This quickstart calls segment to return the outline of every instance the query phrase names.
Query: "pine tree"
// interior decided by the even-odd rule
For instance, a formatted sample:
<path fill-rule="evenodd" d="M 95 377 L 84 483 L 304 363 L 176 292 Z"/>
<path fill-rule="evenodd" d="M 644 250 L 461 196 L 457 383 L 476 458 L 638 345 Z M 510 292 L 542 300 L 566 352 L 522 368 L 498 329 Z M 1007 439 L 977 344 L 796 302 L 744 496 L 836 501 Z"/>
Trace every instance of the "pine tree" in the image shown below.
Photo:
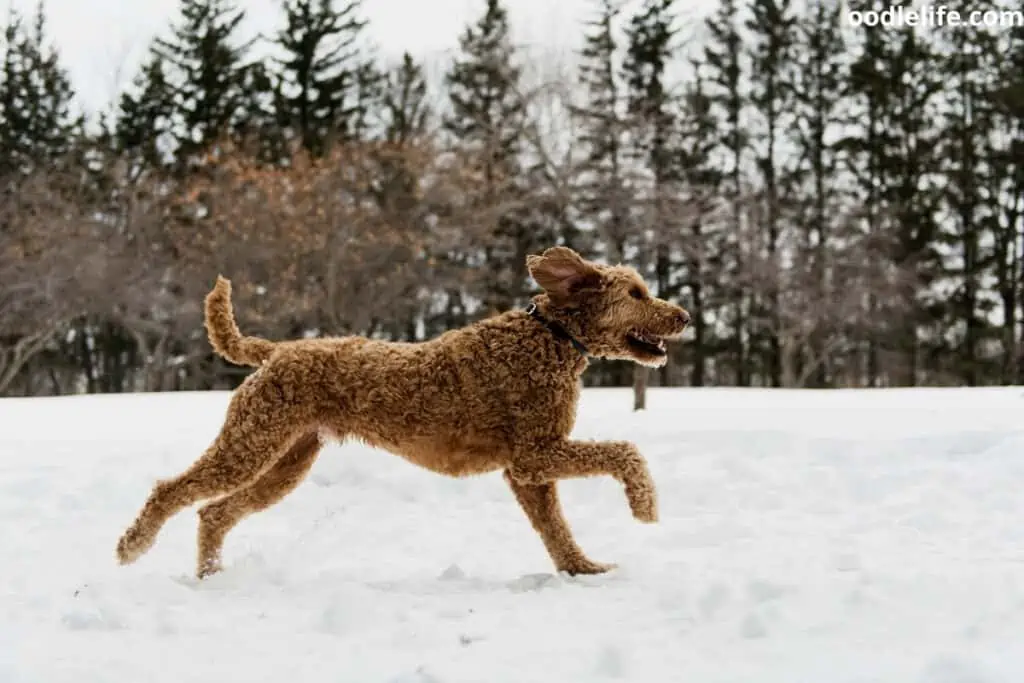
<path fill-rule="evenodd" d="M 944 44 L 944 71 L 948 76 L 943 93 L 946 113 L 942 122 L 941 156 L 944 166 L 944 198 L 949 218 L 942 223 L 948 227 L 939 238 L 947 246 L 943 275 L 956 286 L 951 296 L 942 296 L 946 316 L 937 316 L 938 329 L 932 331 L 935 336 L 950 330 L 962 330 L 964 336 L 958 340 L 954 372 L 969 386 L 976 386 L 985 380 L 980 345 L 989 333 L 987 322 L 991 308 L 984 294 L 984 281 L 991 273 L 993 262 L 991 245 L 998 230 L 998 202 L 990 202 L 986 196 L 986 186 L 992 186 L 992 175 L 996 170 L 988 148 L 996 123 L 989 92 L 998 76 L 998 64 L 1002 56 L 998 51 L 997 35 L 984 29 L 965 31 L 955 28 L 939 33 L 938 37 Z M 966 13 L 969 8 L 963 5 L 960 10 Z"/>
<path fill-rule="evenodd" d="M 151 52 L 148 59 L 143 65 L 138 76 L 133 81 L 133 91 L 124 92 L 120 97 L 113 134 L 115 144 L 118 149 L 136 156 L 150 166 L 157 167 L 163 165 L 165 154 L 161 147 L 168 144 L 167 138 L 171 133 L 171 119 L 174 109 L 174 90 L 168 79 L 164 59 L 157 53 Z"/>
<path fill-rule="evenodd" d="M 0 84 L 0 173 L 18 172 L 27 173 L 44 166 L 69 153 L 81 134 L 84 120 L 72 112 L 74 93 L 69 76 L 60 63 L 59 52 L 47 44 L 44 8 L 40 2 L 31 25 L 27 25 L 20 15 L 12 10 L 4 35 Z"/>
<path fill-rule="evenodd" d="M 279 85 L 268 64 L 256 62 L 247 65 L 241 72 L 241 87 L 246 104 L 238 110 L 229 128 L 248 154 L 269 164 L 281 164 L 290 157 L 287 132 L 280 124 L 281 101 Z"/>
<path fill-rule="evenodd" d="M 806 297 L 811 307 L 819 311 L 817 328 L 807 341 L 807 350 L 790 358 L 793 381 L 800 386 L 824 387 L 832 383 L 828 336 L 835 340 L 842 330 L 851 326 L 847 310 L 832 314 L 835 291 L 853 279 L 839 277 L 838 269 L 849 266 L 853 258 L 843 256 L 843 251 L 850 249 L 852 240 L 845 233 L 841 219 L 845 198 L 837 180 L 842 174 L 839 150 L 833 141 L 841 125 L 846 101 L 844 97 L 845 69 L 843 62 L 846 48 L 841 29 L 842 7 L 827 0 L 814 0 L 808 12 L 797 22 L 795 78 L 792 92 L 794 113 L 790 138 L 796 143 L 801 186 L 799 203 L 803 213 L 799 257 L 803 278 L 799 281 L 807 291 Z"/>
<path fill-rule="evenodd" d="M 520 169 L 519 156 L 522 152 L 525 108 L 519 89 L 522 70 L 513 63 L 514 49 L 511 41 L 507 12 L 500 0 L 485 0 L 486 6 L 483 16 L 473 25 L 467 27 L 459 39 L 462 55 L 455 60 L 445 79 L 452 111 L 443 120 L 443 127 L 454 139 L 479 150 L 487 181 L 497 183 L 504 178 L 514 178 Z"/>
<path fill-rule="evenodd" d="M 708 94 L 714 106 L 714 116 L 719 121 L 721 150 L 725 159 L 722 193 L 731 214 L 728 227 L 729 242 L 721 256 L 719 277 L 726 288 L 726 296 L 731 306 L 721 311 L 722 322 L 732 329 L 728 346 L 731 350 L 735 385 L 746 386 L 750 383 L 747 312 L 749 308 L 750 291 L 742 280 L 746 266 L 744 259 L 744 224 L 742 219 L 745 175 L 744 166 L 749 150 L 749 138 L 746 119 L 747 101 L 743 86 L 743 77 L 746 70 L 738 10 L 735 0 L 720 0 L 717 12 L 705 22 L 710 38 L 703 52 Z"/>
<path fill-rule="evenodd" d="M 657 226 L 671 226 L 674 209 L 664 201 L 675 192 L 680 176 L 676 163 L 675 144 L 677 104 L 666 82 L 666 67 L 673 54 L 672 40 L 675 33 L 673 9 L 674 0 L 647 0 L 626 27 L 626 54 L 622 67 L 632 143 L 629 150 L 634 161 L 641 164 L 651 179 L 652 218 Z M 660 229 L 660 234 L 652 235 L 656 250 L 655 283 L 659 296 L 671 295 L 668 274 L 668 247 L 671 241 L 671 227 Z"/>
<path fill-rule="evenodd" d="M 927 293 L 938 273 L 936 212 L 938 199 L 934 181 L 939 170 L 937 158 L 938 142 L 936 96 L 944 87 L 941 71 L 930 45 L 911 27 L 882 31 L 867 26 L 859 31 L 861 48 L 848 75 L 849 92 L 861 108 L 852 112 L 862 131 L 844 142 L 845 150 L 851 154 L 865 212 L 868 237 L 876 246 L 879 265 L 878 279 L 894 282 L 899 290 L 883 297 L 872 291 L 869 314 L 872 321 L 872 337 L 868 352 L 867 374 L 870 385 L 884 380 L 903 385 L 915 385 L 924 369 L 920 328 L 928 323 L 929 313 L 920 304 L 919 297 Z M 896 364 L 884 373 L 879 364 L 881 343 L 895 352 Z"/>
<path fill-rule="evenodd" d="M 678 243 L 679 227 L 674 219 L 679 213 L 675 200 L 678 195 L 680 177 L 673 148 L 676 122 L 675 105 L 666 80 L 666 67 L 673 54 L 672 40 L 675 34 L 673 7 L 675 0 L 647 0 L 626 25 L 626 52 L 622 68 L 633 141 L 631 150 L 634 161 L 642 165 L 650 178 L 646 215 L 646 245 L 642 245 L 637 264 L 642 272 L 653 266 L 654 284 L 657 296 L 668 299 L 677 297 L 681 287 L 681 280 L 672 278 L 677 266 L 671 260 L 672 247 Z M 634 383 L 635 395 L 634 409 L 643 409 L 647 370 L 639 365 L 635 367 Z M 662 369 L 662 384 L 668 384 L 668 365 Z"/>
<path fill-rule="evenodd" d="M 585 96 L 584 102 L 571 108 L 571 114 L 579 127 L 578 142 L 581 148 L 582 158 L 576 170 L 575 203 L 582 222 L 593 226 L 589 249 L 613 263 L 624 262 L 635 237 L 632 214 L 635 204 L 627 156 L 628 132 L 626 101 L 620 66 L 619 45 L 615 35 L 622 8 L 621 0 L 595 0 L 595 15 L 585 23 L 584 45 L 580 53 L 579 77 Z M 610 383 L 622 385 L 631 381 L 633 370 L 624 362 L 607 367 Z M 594 372 L 600 374 L 603 367 L 595 367 Z"/>
<path fill-rule="evenodd" d="M 185 164 L 194 161 L 197 154 L 201 154 L 216 140 L 235 133 L 246 126 L 251 96 L 245 88 L 248 67 L 246 56 L 252 42 L 238 43 L 237 30 L 245 17 L 245 10 L 238 9 L 232 0 L 181 0 L 179 23 L 173 27 L 171 38 L 157 38 L 154 48 L 157 55 L 176 70 L 173 76 L 176 94 L 174 134 L 176 139 L 178 161 Z"/>
<path fill-rule="evenodd" d="M 722 174 L 713 157 L 719 145 L 717 122 L 713 114 L 713 104 L 705 89 L 705 80 L 700 63 L 691 63 L 695 75 L 687 85 L 680 103 L 679 120 L 679 139 L 676 152 L 684 189 L 693 214 L 688 233 L 682 240 L 682 250 L 685 260 L 685 288 L 688 292 L 692 318 L 693 340 L 687 345 L 692 357 L 689 380 L 692 387 L 706 384 L 708 361 L 714 352 L 716 343 L 714 332 L 709 323 L 708 312 L 723 304 L 713 266 L 720 258 L 726 242 L 724 233 L 714 221 L 707 220 L 706 214 L 713 211 L 722 181 Z"/>
<path fill-rule="evenodd" d="M 350 139 L 367 139 L 377 136 L 380 111 L 380 101 L 385 85 L 386 74 L 381 70 L 373 59 L 367 59 L 360 64 L 355 73 L 355 86 L 351 116 L 345 130 Z"/>
<path fill-rule="evenodd" d="M 401 145 L 425 133 L 431 117 L 431 111 L 427 101 L 427 85 L 422 68 L 407 51 L 403 55 L 401 63 L 387 75 L 381 95 L 381 101 L 383 112 L 384 136 L 388 142 Z"/>
<path fill-rule="evenodd" d="M 887 90 L 884 74 L 876 65 L 884 64 L 890 51 L 881 32 L 863 31 L 860 36 L 860 50 L 849 69 L 846 92 L 855 105 L 846 118 L 851 122 L 858 122 L 862 130 L 859 135 L 844 138 L 840 145 L 858 189 L 856 200 L 862 207 L 864 237 L 879 264 L 877 279 L 888 275 L 883 223 L 886 211 L 883 200 L 882 192 L 886 185 L 882 167 L 888 150 L 892 149 L 894 142 L 886 126 Z M 866 336 L 863 378 L 866 386 L 877 386 L 881 383 L 880 348 L 886 327 L 891 323 L 881 309 L 885 301 L 872 288 L 867 293 L 866 314 L 873 323 Z"/>
<path fill-rule="evenodd" d="M 673 101 L 666 80 L 666 67 L 673 54 L 672 40 L 675 34 L 673 7 L 675 0 L 648 0 L 631 19 L 626 29 L 626 55 L 622 66 L 627 94 L 628 110 L 635 128 L 635 156 L 650 169 L 655 185 L 674 181 L 677 177 L 677 170 L 673 167 L 672 139 L 674 123 Z"/>
<path fill-rule="evenodd" d="M 584 158 L 578 170 L 581 179 L 578 183 L 579 198 L 578 205 L 585 218 L 596 226 L 599 242 L 604 244 L 605 256 L 615 263 L 624 260 L 627 240 L 632 232 L 629 228 L 629 214 L 632 204 L 628 197 L 625 151 L 627 126 L 617 58 L 618 47 L 614 34 L 614 25 L 621 11 L 621 3 L 616 0 L 597 0 L 597 16 L 586 23 L 588 29 L 580 55 L 580 79 L 586 94 L 586 102 L 570 110 L 580 126 L 579 142 L 583 150 Z"/>
<path fill-rule="evenodd" d="M 986 96 L 993 111 L 994 129 L 987 151 L 992 164 L 988 193 L 999 209 L 993 237 L 995 287 L 1000 304 L 1002 322 L 1000 383 L 1024 383 L 1024 342 L 1018 330 L 1021 319 L 1020 307 L 1024 300 L 1024 252 L 1019 245 L 1024 244 L 1024 25 L 1001 31 L 996 48 L 1000 57 L 994 75 L 994 81 Z M 1011 5 L 1024 13 L 1024 1 L 1017 0 Z"/>
<path fill-rule="evenodd" d="M 570 105 L 570 113 L 579 129 L 577 140 L 583 154 L 575 170 L 575 203 L 581 219 L 592 227 L 588 248 L 592 256 L 602 256 L 610 262 L 624 262 L 629 239 L 632 235 L 630 214 L 633 207 L 625 148 L 628 136 L 623 89 L 621 82 L 619 46 L 615 33 L 622 10 L 622 0 L 594 0 L 594 15 L 585 22 L 584 44 L 580 52 L 579 75 L 585 98 L 580 104 Z M 618 383 L 627 383 L 629 374 L 623 373 Z M 619 364 L 615 369 L 626 371 L 625 365 Z"/>
<path fill-rule="evenodd" d="M 780 151 L 792 109 L 793 53 L 795 17 L 792 13 L 789 0 L 751 0 L 751 17 L 746 21 L 751 68 L 751 91 L 749 97 L 756 132 L 754 150 L 760 185 L 758 193 L 758 215 L 762 217 L 757 237 L 756 258 L 765 274 L 758 286 L 755 298 L 757 331 L 756 338 L 767 343 L 764 366 L 770 386 L 782 386 L 782 350 L 780 336 L 782 329 L 781 292 L 784 286 L 780 250 L 780 242 L 784 228 L 783 206 L 790 206 L 790 187 L 786 187 L 789 173 L 783 165 Z"/>
<path fill-rule="evenodd" d="M 358 43 L 367 22 L 360 18 L 361 0 L 352 0 L 337 8 L 336 0 L 283 0 L 285 25 L 279 32 L 276 41 L 286 55 L 278 61 L 280 66 L 281 94 L 279 104 L 281 123 L 313 156 L 320 156 L 328 150 L 333 142 L 354 139 L 365 133 L 366 103 L 366 90 L 380 80 L 371 64 L 360 58 Z"/>
<path fill-rule="evenodd" d="M 377 166 L 373 186 L 373 193 L 385 224 L 393 232 L 392 253 L 398 267 L 409 269 L 409 276 L 403 280 L 405 284 L 392 306 L 396 314 L 383 325 L 391 338 L 416 341 L 429 304 L 423 297 L 424 285 L 432 276 L 430 265 L 435 258 L 435 224 L 427 219 L 430 214 L 430 202 L 422 188 L 430 182 L 424 178 L 430 152 L 428 126 L 431 114 L 427 99 L 427 86 L 422 67 L 406 52 L 399 63 L 385 73 L 379 93 L 384 143 L 372 145 Z M 436 278 L 428 286 L 437 286 L 440 279 Z"/>
<path fill-rule="evenodd" d="M 479 20 L 465 29 L 459 40 L 461 51 L 445 78 L 451 110 L 442 120 L 442 125 L 456 147 L 473 160 L 478 181 L 468 193 L 467 204 L 476 207 L 480 215 L 472 219 L 487 227 L 478 244 L 485 265 L 490 271 L 479 293 L 485 311 L 504 311 L 525 295 L 527 283 L 522 276 L 522 263 L 535 244 L 543 240 L 525 230 L 519 209 L 525 204 L 523 197 L 524 170 L 521 163 L 527 112 L 520 88 L 521 69 L 513 63 L 514 55 L 506 10 L 500 0 L 486 0 L 485 11 Z"/>

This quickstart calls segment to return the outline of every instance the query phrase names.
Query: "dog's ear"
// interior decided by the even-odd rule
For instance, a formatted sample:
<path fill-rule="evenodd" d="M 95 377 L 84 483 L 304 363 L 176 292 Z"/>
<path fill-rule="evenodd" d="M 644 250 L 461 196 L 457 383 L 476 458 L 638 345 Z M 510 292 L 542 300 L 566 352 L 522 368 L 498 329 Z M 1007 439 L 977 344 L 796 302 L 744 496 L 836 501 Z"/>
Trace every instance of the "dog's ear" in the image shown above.
<path fill-rule="evenodd" d="M 555 300 L 565 300 L 578 293 L 600 288 L 602 279 L 600 271 L 570 248 L 560 246 L 547 249 L 540 255 L 531 255 L 527 257 L 527 268 L 534 280 Z"/>

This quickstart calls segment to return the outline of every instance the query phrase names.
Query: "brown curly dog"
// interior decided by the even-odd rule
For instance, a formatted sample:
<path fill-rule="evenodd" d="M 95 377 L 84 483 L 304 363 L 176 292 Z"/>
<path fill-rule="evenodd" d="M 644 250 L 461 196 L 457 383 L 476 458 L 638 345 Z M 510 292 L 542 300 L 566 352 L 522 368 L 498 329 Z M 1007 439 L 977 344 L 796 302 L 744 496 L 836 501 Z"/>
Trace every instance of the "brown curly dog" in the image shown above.
<path fill-rule="evenodd" d="M 233 363 L 260 367 L 233 393 L 221 431 L 206 452 L 179 477 L 158 481 L 138 516 L 118 541 L 117 555 L 121 564 L 132 563 L 151 547 L 161 527 L 174 514 L 199 501 L 215 498 L 199 510 L 197 575 L 202 578 L 220 569 L 220 552 L 227 533 L 246 516 L 276 504 L 302 481 L 322 448 L 321 435 L 360 439 L 434 472 L 455 477 L 500 471 L 559 570 L 571 574 L 599 573 L 614 567 L 589 560 L 575 542 L 560 507 L 555 484 L 562 478 L 610 475 L 622 483 L 634 518 L 644 522 L 657 521 L 656 491 L 645 461 L 632 442 L 570 440 L 587 357 L 626 359 L 654 367 L 665 364 L 665 341 L 681 337 L 690 315 L 677 305 L 653 297 L 634 269 L 589 263 L 568 247 L 555 247 L 526 259 L 530 274 L 543 290 L 526 310 L 512 310 L 420 343 L 398 343 L 353 336 L 276 342 L 241 335 L 232 314 L 229 281 L 221 277 L 205 300 L 206 328 L 215 351 Z"/>

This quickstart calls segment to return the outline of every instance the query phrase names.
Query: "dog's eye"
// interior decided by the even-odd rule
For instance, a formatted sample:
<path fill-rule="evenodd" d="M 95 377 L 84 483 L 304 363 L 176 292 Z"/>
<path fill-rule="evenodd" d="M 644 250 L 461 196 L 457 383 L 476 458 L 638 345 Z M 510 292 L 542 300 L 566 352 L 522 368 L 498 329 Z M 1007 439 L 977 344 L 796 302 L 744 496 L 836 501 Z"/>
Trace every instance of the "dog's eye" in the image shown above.
<path fill-rule="evenodd" d="M 644 299 L 644 293 L 642 289 L 638 287 L 632 287 L 629 292 L 630 296 L 635 299 Z"/>

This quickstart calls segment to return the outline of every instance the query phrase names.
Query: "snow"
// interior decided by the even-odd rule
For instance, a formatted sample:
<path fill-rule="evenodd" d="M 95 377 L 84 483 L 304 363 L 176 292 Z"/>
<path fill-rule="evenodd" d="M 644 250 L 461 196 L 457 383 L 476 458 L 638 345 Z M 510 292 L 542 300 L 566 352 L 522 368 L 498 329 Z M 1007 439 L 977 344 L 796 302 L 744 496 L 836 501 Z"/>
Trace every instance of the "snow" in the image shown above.
<path fill-rule="evenodd" d="M 225 572 L 201 583 L 193 579 L 195 516 L 190 510 L 169 521 L 151 552 L 129 568 L 115 565 L 113 544 L 138 510 L 155 479 L 175 474 L 193 460 L 216 432 L 228 397 L 222 392 L 0 400 L 0 679 L 3 683 L 271 681 L 397 683 L 621 681 L 719 683 L 1018 683 L 1024 671 L 1024 388 L 812 392 L 808 391 L 652 389 L 646 413 L 633 414 L 628 390 L 585 390 L 575 437 L 635 440 L 648 458 L 659 488 L 662 522 L 648 526 L 633 521 L 620 488 L 608 478 L 562 482 L 563 502 L 579 542 L 593 559 L 621 565 L 611 574 L 573 579 L 555 574 L 539 541 L 497 474 L 457 481 L 424 472 L 388 454 L 353 444 L 326 448 L 307 481 L 280 505 L 246 520 L 227 538 Z"/>

